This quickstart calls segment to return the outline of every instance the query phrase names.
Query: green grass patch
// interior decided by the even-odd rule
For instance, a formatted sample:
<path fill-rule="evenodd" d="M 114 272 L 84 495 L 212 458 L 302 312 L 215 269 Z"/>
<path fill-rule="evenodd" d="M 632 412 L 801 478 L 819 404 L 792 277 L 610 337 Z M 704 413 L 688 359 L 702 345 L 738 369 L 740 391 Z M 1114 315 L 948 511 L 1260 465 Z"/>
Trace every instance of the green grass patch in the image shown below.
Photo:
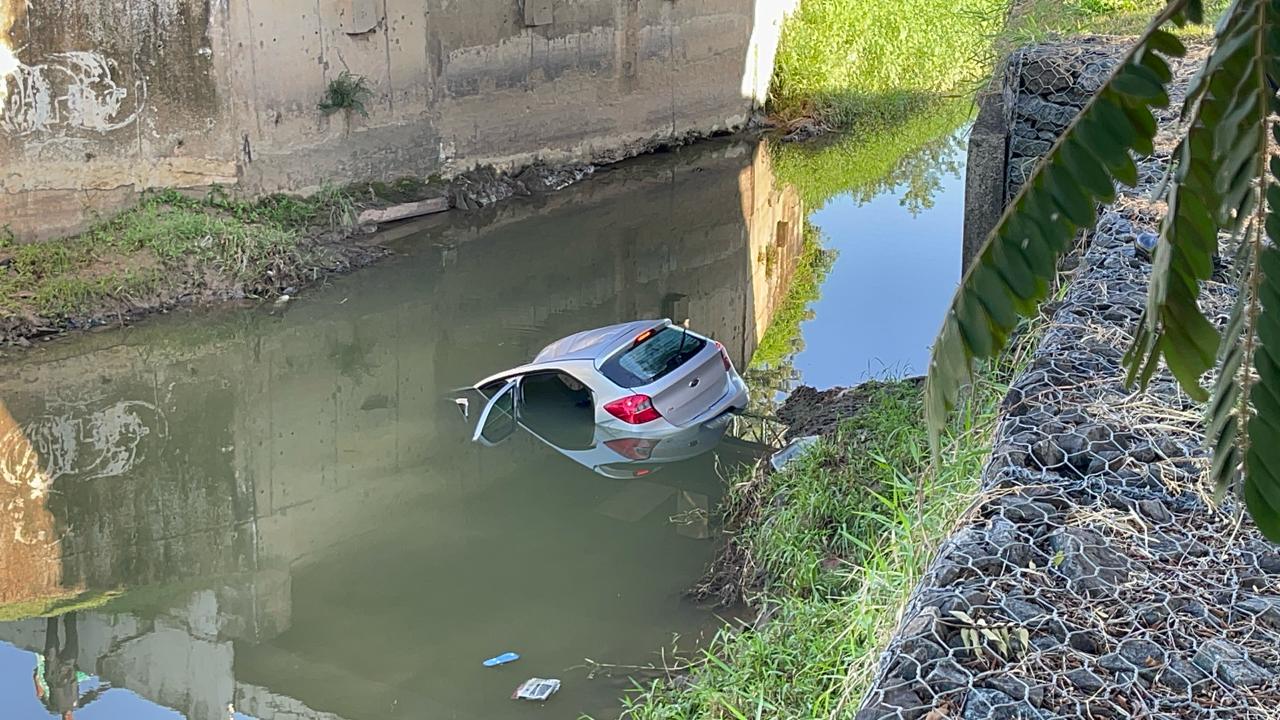
<path fill-rule="evenodd" d="M 217 191 L 197 200 L 170 190 L 148 195 L 136 206 L 74 237 L 26 244 L 0 243 L 0 321 L 14 317 L 36 318 L 52 327 L 78 315 L 109 314 L 113 307 L 144 304 L 166 290 L 183 293 L 236 288 L 251 291 L 267 282 L 272 272 L 285 273 L 318 259 L 304 243 L 312 229 L 347 227 L 355 223 L 355 205 L 344 191 L 328 189 L 308 199 L 277 195 L 254 202 L 239 201 Z"/>
<path fill-rule="evenodd" d="M 929 104 L 937 95 L 960 92 L 979 83 L 990 66 L 991 40 L 1003 25 L 1006 0 L 901 0 L 889 4 L 878 0 L 803 0 L 798 10 L 785 22 L 771 85 L 770 110 L 783 121 L 811 115 L 838 126 L 860 123 L 890 124 L 898 117 Z"/>
<path fill-rule="evenodd" d="M 689 677 L 679 683 L 656 682 L 639 688 L 626 701 L 628 717 L 640 720 L 680 720 L 698 718 L 784 718 L 851 717 L 870 683 L 879 654 L 896 625 L 900 611 L 941 543 L 973 500 L 1007 384 L 1025 364 L 1031 333 L 997 364 L 982 371 L 948 435 L 942 464 L 934 468 L 929 460 L 919 385 L 906 380 L 866 385 L 864 408 L 783 472 L 766 475 L 754 471 L 732 482 L 726 508 L 735 543 L 743 555 L 742 588 L 757 588 L 751 602 L 769 618 L 757 627 L 726 627 L 684 669 Z"/>
<path fill-rule="evenodd" d="M 1024 44 L 1087 34 L 1127 36 L 1140 34 L 1153 18 L 1167 3 L 1162 0 L 1029 0 L 1022 3 L 1011 17 L 1006 30 L 1001 36 L 999 49 L 1007 51 Z M 1229 4 L 1226 0 L 1207 0 L 1205 4 L 1206 24 L 1178 29 L 1179 34 L 1192 37 L 1203 37 L 1211 34 L 1213 24 Z"/>
<path fill-rule="evenodd" d="M 769 110 L 782 123 L 810 117 L 832 127 L 886 128 L 948 96 L 967 96 L 985 82 L 997 60 L 1021 44 L 1088 34 L 1136 35 L 1165 4 L 1165 0 L 1021 0 L 1011 14 L 1008 0 L 900 0 L 891 4 L 874 0 L 802 0 L 799 9 L 785 21 L 770 89 Z M 1207 0 L 1205 13 L 1211 22 L 1227 7 L 1227 0 Z M 1202 36 L 1211 32 L 1211 24 L 1179 30 L 1183 35 Z"/>

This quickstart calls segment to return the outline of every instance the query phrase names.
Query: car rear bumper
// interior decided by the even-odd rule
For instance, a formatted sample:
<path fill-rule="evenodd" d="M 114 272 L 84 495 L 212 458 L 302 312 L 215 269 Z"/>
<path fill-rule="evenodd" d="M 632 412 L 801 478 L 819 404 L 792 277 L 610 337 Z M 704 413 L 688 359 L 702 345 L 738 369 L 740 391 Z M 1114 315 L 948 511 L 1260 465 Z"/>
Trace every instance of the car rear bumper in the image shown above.
<path fill-rule="evenodd" d="M 682 424 L 677 425 L 663 418 L 641 425 L 630 425 L 613 418 L 600 423 L 600 426 L 620 436 L 647 438 L 668 436 L 675 432 L 704 424 L 717 419 L 729 412 L 739 412 L 746 409 L 749 399 L 749 393 L 745 383 L 735 370 L 731 374 L 729 384 L 724 394 L 706 410 Z"/>

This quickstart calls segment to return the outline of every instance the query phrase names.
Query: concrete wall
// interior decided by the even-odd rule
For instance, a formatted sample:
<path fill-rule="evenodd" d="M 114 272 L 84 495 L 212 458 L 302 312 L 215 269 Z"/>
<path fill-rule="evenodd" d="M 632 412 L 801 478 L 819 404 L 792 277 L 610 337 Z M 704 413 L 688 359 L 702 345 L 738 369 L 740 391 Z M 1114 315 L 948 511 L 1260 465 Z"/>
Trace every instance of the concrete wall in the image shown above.
<path fill-rule="evenodd" d="M 325 183 L 447 174 L 478 164 L 515 165 L 538 157 L 552 161 L 619 157 L 660 138 L 739 127 L 767 93 L 781 19 L 797 0 L 274 0 L 265 3 L 246 0 L 0 0 L 0 221 L 22 240 L 54 236 L 78 229 L 95 213 L 119 208 L 144 188 L 234 184 L 247 193 L 312 190 Z M 341 112 L 325 116 L 317 107 L 328 84 L 345 70 L 365 77 L 373 94 L 366 103 L 369 117 Z"/>

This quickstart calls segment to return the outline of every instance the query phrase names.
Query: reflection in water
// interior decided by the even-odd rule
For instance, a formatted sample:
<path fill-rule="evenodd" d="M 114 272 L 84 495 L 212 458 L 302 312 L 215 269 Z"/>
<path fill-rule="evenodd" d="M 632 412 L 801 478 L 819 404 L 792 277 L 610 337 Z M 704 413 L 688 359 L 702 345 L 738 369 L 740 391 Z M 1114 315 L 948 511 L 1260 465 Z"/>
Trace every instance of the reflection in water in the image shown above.
<path fill-rule="evenodd" d="M 814 319 L 802 324 L 805 346 L 793 363 L 806 384 L 821 387 L 852 385 L 872 377 L 918 375 L 926 371 L 929 349 L 959 278 L 963 204 L 964 128 L 904 159 L 905 166 L 912 166 L 919 158 L 941 169 L 923 176 L 915 172 L 907 184 L 895 185 L 890 190 L 866 202 L 850 202 L 837 198 L 809 217 L 837 254 L 818 299 L 811 307 Z M 931 201 L 926 209 L 911 192 L 920 192 L 929 187 Z M 848 313 L 850 307 L 874 307 L 876 312 Z"/>
<path fill-rule="evenodd" d="M 821 387 L 856 384 L 869 377 L 922 371 L 922 349 L 927 347 L 958 277 L 949 260 L 958 257 L 960 240 L 964 133 L 958 130 L 969 121 L 969 100 L 942 103 L 897 125 L 846 135 L 826 142 L 772 145 L 771 152 L 779 182 L 795 187 L 811 214 L 806 220 L 804 249 L 796 267 L 787 298 L 782 302 L 746 373 L 753 387 L 774 390 L 753 395 L 753 412 L 768 413 L 800 382 Z"/>
<path fill-rule="evenodd" d="M 871 133 L 851 135 L 828 144 L 778 146 L 774 151 L 779 177 L 796 186 L 811 212 L 808 220 L 834 260 L 828 265 L 802 262 L 792 288 L 809 289 L 805 312 L 782 310 L 778 316 L 793 321 L 774 323 L 761 348 L 788 344 L 795 351 L 786 356 L 776 352 L 752 373 L 765 374 L 785 391 L 795 381 L 819 387 L 851 386 L 869 378 L 924 373 L 930 344 L 957 283 L 963 219 L 963 176 L 970 101 L 944 103 L 898 126 Z M 787 344 L 772 335 L 787 332 Z"/>
<path fill-rule="evenodd" d="M 523 716 L 531 709 L 506 700 L 517 683 L 530 675 L 562 677 L 566 685 L 552 701 L 560 715 L 609 712 L 626 681 L 595 679 L 570 669 L 586 657 L 642 663 L 675 632 L 693 635 L 712 618 L 681 598 L 712 554 L 709 513 L 721 493 L 717 467 L 750 460 L 760 448 L 728 439 L 710 453 L 711 437 L 684 438 L 683 447 L 606 446 L 621 462 L 582 461 L 525 433 L 489 449 L 474 444 L 453 400 L 454 390 L 527 358 L 549 341 L 584 328 L 678 312 L 725 345 L 739 366 L 750 357 L 783 295 L 800 249 L 801 206 L 794 191 L 776 189 L 763 148 L 721 142 L 623 166 L 575 189 L 482 213 L 436 218 L 398 243 L 399 256 L 281 308 L 169 317 L 124 332 L 78 337 L 50 345 L 0 369 L 0 581 L 0 703 L 6 718 L 49 717 L 45 700 L 70 698 L 68 677 L 74 677 L 81 720 L 185 716 L 193 720 L 253 718 L 493 718 Z M 600 467 L 643 468 L 669 458 L 659 475 L 619 481 L 595 472 Z M 485 670 L 480 660 L 512 648 L 524 657 L 512 666 Z M 33 615 L 70 610 L 59 625 Z M 43 699 L 33 692 L 33 671 L 48 686 Z"/>

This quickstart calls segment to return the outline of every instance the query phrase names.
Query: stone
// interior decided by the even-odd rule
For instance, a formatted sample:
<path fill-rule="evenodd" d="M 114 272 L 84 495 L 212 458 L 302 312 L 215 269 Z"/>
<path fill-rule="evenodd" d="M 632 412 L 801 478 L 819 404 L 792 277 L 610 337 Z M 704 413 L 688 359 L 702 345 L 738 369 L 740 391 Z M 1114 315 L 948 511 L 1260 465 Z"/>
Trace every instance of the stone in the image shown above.
<path fill-rule="evenodd" d="M 1159 523 L 1171 523 L 1173 520 L 1173 516 L 1165 505 L 1160 500 L 1141 500 L 1137 502 L 1137 509 L 1140 514 L 1153 521 Z"/>
<path fill-rule="evenodd" d="M 1161 646 L 1150 640 L 1139 638 L 1131 638 L 1121 641 L 1117 648 L 1117 653 L 1139 668 L 1149 667 L 1153 664 L 1163 664 L 1165 657 L 1165 653 Z"/>
<path fill-rule="evenodd" d="M 1049 611 L 1029 601 L 1017 598 L 1006 598 L 999 604 L 1013 620 L 1025 625 L 1034 623 L 1049 616 Z"/>
<path fill-rule="evenodd" d="M 1266 543 L 1254 541 L 1248 545 L 1246 551 L 1246 558 L 1251 559 L 1254 564 L 1265 573 L 1273 575 L 1280 575 L 1280 552 L 1275 547 Z"/>
<path fill-rule="evenodd" d="M 1091 694 L 1101 691 L 1106 685 L 1102 679 L 1086 668 L 1078 668 L 1065 674 L 1066 679 L 1076 688 L 1084 692 Z"/>
<path fill-rule="evenodd" d="M 1074 455 L 1084 452 L 1088 446 L 1088 441 L 1081 435 L 1073 433 L 1068 433 L 1059 435 L 1053 438 L 1053 442 L 1064 452 L 1069 455 Z"/>
<path fill-rule="evenodd" d="M 1276 675 L 1253 663 L 1245 649 L 1231 642 L 1219 638 L 1203 642 L 1192 659 L 1192 663 L 1207 674 L 1233 687 L 1257 687 Z"/>
<path fill-rule="evenodd" d="M 1130 569 L 1129 560 L 1109 547 L 1106 540 L 1096 532 L 1082 528 L 1066 528 L 1049 535 L 1048 542 L 1051 557 L 1055 558 L 1057 571 L 1067 579 L 1070 588 L 1088 597 L 1099 597 L 1115 593 L 1117 586 L 1127 581 Z"/>
<path fill-rule="evenodd" d="M 944 694 L 969 687 L 972 680 L 972 674 L 966 671 L 949 657 L 938 662 L 930 671 L 925 679 L 925 683 L 932 692 L 936 695 Z"/>
<path fill-rule="evenodd" d="M 1036 460 L 1043 469 L 1051 469 L 1062 465 L 1066 459 L 1066 455 L 1057 445 L 1052 439 L 1045 438 L 1032 445 L 1031 452 L 1032 457 Z"/>
<path fill-rule="evenodd" d="M 916 691 L 904 684 L 900 684 L 880 691 L 875 698 L 864 707 L 856 716 L 857 720 L 870 719 L 891 718 L 909 720 L 914 720 L 924 715 L 929 709 L 929 705 L 922 701 Z"/>
<path fill-rule="evenodd" d="M 1138 667 L 1117 652 L 1113 652 L 1100 656 L 1097 661 L 1097 666 L 1117 676 L 1122 678 L 1133 675 L 1137 673 Z"/>
<path fill-rule="evenodd" d="M 1016 700 L 1000 690 L 987 688 L 979 688 L 971 691 L 966 699 L 962 715 L 963 720 L 1040 720 L 1044 717 L 1040 711 L 1024 700 Z"/>
<path fill-rule="evenodd" d="M 1146 627 L 1150 628 L 1158 625 L 1166 620 L 1171 613 L 1170 609 L 1166 604 L 1160 603 L 1152 603 L 1140 606 L 1136 612 L 1139 621 Z"/>
<path fill-rule="evenodd" d="M 1280 629 L 1280 598 L 1265 596 L 1256 596 L 1245 599 L 1236 605 L 1237 609 L 1242 612 L 1254 617 L 1263 624 L 1273 629 Z"/>
<path fill-rule="evenodd" d="M 1197 666 L 1180 657 L 1175 657 L 1170 659 L 1167 665 L 1156 677 L 1156 682 L 1177 691 L 1185 691 L 1194 685 L 1207 679 L 1207 674 Z"/>
<path fill-rule="evenodd" d="M 1044 699 L 1044 687 L 1034 684 L 1022 678 L 1008 674 L 1001 674 L 990 677 L 983 681 L 984 687 L 997 690 L 1015 700 L 1023 700 L 1034 706 L 1040 706 Z"/>
<path fill-rule="evenodd" d="M 1037 530 L 1035 526 L 1050 522 L 1061 516 L 1061 512 L 1053 505 L 1048 502 L 1015 496 L 1006 496 L 1001 498 L 998 504 L 1001 514 L 1013 522 L 1029 524 L 1034 527 L 1028 528 L 1022 528 L 1024 532 Z"/>
<path fill-rule="evenodd" d="M 1052 146 L 1049 141 L 1036 139 L 1035 140 L 1014 136 L 1010 142 L 1010 150 L 1012 153 L 1026 157 L 1040 157 L 1047 153 Z"/>
<path fill-rule="evenodd" d="M 1105 642 L 1105 638 L 1099 633 L 1093 630 L 1078 630 L 1069 634 L 1067 641 L 1070 647 L 1080 652 L 1092 655 L 1098 655 L 1102 653 L 1106 647 Z"/>

